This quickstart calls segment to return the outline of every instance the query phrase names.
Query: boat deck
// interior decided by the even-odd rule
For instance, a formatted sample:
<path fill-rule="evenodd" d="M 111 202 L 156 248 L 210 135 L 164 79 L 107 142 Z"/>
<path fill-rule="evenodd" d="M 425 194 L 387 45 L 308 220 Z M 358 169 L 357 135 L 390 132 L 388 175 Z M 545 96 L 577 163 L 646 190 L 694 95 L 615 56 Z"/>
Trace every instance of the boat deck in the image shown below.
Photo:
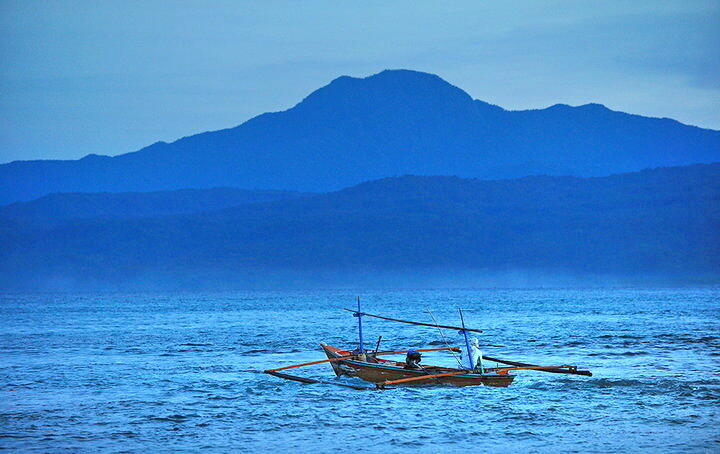
<path fill-rule="evenodd" d="M 354 376 L 373 383 L 380 384 L 389 381 L 438 374 L 464 372 L 460 369 L 428 365 L 420 369 L 405 369 L 405 362 L 377 358 L 370 355 L 354 355 L 353 352 L 324 344 L 320 344 L 329 359 L 347 356 L 353 356 L 347 359 L 331 362 L 334 372 L 339 376 L 343 375 Z M 483 374 L 473 373 L 468 371 L 468 373 L 409 382 L 402 385 L 409 386 L 435 386 L 439 385 L 466 386 L 481 385 L 499 387 L 505 387 L 511 384 L 516 376 L 508 374 Z"/>

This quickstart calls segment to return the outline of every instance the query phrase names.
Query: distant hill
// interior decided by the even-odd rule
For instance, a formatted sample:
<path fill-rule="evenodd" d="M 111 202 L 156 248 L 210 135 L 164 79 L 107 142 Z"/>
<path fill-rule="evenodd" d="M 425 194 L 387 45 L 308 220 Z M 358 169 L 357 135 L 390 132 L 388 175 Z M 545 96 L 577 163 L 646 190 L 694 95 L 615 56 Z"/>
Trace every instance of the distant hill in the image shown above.
<path fill-rule="evenodd" d="M 453 175 L 488 179 L 518 177 L 535 174 L 593 176 L 640 170 L 645 168 L 720 161 L 720 132 L 684 125 L 673 120 L 642 117 L 614 111 L 596 103 L 575 107 L 560 104 L 541 110 L 510 111 L 471 98 L 467 93 L 434 75 L 406 70 L 392 70 L 362 79 L 343 76 L 316 91 L 288 111 L 263 114 L 234 128 L 189 136 L 172 143 L 159 142 L 138 151 L 113 157 L 93 155 L 74 161 L 19 161 L 0 165 L 0 204 L 32 199 L 54 192 L 114 192 L 166 190 L 184 188 L 234 187 L 326 192 L 373 179 L 406 174 L 429 175 Z"/>
<path fill-rule="evenodd" d="M 508 271 L 624 276 L 669 276 L 677 281 L 720 282 L 720 163 L 648 170 L 605 177 L 586 178 L 546 176 L 494 181 L 441 177 L 407 176 L 377 180 L 327 194 L 246 205 L 201 213 L 126 219 L 86 219 L 44 226 L 5 218 L 0 221 L 0 286 L 31 288 L 84 285 L 212 287 L 246 281 L 258 285 L 298 277 L 298 282 L 332 284 L 322 276 L 366 277 L 389 272 L 417 277 L 430 269 L 435 276 L 464 272 L 480 275 Z"/>
<path fill-rule="evenodd" d="M 288 191 L 253 191 L 230 188 L 213 188 L 211 189 L 189 189 L 143 193 L 61 193 L 48 195 L 28 202 L 18 202 L 0 207 L 0 217 L 24 221 L 33 221 L 43 223 L 64 221 L 81 218 L 124 218 L 189 213 L 221 209 L 246 204 L 296 198 L 306 194 Z"/>

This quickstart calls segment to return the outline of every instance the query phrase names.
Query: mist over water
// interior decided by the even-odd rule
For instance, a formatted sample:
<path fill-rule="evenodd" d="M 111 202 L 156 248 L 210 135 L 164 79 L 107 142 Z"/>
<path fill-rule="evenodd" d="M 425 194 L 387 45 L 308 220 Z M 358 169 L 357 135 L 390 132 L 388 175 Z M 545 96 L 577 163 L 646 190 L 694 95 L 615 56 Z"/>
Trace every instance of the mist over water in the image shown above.
<path fill-rule="evenodd" d="M 265 268 L 234 270 L 150 271 L 139 270 L 125 275 L 119 273 L 110 279 L 96 279 L 86 276 L 81 278 L 66 275 L 61 269 L 56 274 L 33 280 L 2 280 L 0 288 L 17 289 L 33 288 L 45 292 L 71 293 L 76 292 L 142 292 L 146 293 L 169 292 L 212 291 L 235 292 L 245 289 L 260 291 L 271 288 L 286 291 L 310 291 L 321 289 L 325 291 L 340 288 L 362 293 L 368 289 L 381 290 L 391 288 L 414 289 L 420 290 L 430 288 L 458 289 L 477 288 L 601 288 L 624 287 L 673 287 L 704 286 L 717 283 L 720 278 L 716 273 L 688 272 L 595 273 L 556 268 L 513 268 L 502 270 L 494 270 L 460 267 L 417 268 L 396 270 L 353 266 L 342 269 L 269 269 Z"/>
<path fill-rule="evenodd" d="M 429 322 L 428 307 L 441 323 L 456 324 L 458 307 L 464 308 L 470 325 L 485 330 L 479 341 L 500 346 L 484 348 L 487 355 L 548 365 L 573 364 L 593 371 L 593 378 L 522 371 L 511 387 L 427 388 L 363 392 L 326 385 L 305 385 L 258 373 L 264 369 L 323 358 L 318 342 L 351 347 L 357 343 L 355 319 L 339 309 L 353 305 L 357 290 L 298 290 L 210 293 L 82 293 L 4 294 L 0 299 L 0 447 L 26 452 L 162 451 L 251 452 L 281 448 L 298 451 L 447 452 L 500 450 L 605 452 L 630 451 L 675 452 L 710 452 L 720 449 L 720 288 L 500 289 L 372 290 L 361 293 L 365 311 Z M 396 349 L 444 346 L 436 329 L 401 325 L 367 318 L 364 329 L 368 344 L 383 336 L 381 348 Z M 365 382 L 348 378 L 336 379 L 327 364 L 296 370 L 298 375 L 357 384 Z M 425 363 L 454 366 L 454 360 L 448 353 L 426 353 Z M 459 334 L 447 330 L 444 335 L 455 345 L 461 345 Z"/>

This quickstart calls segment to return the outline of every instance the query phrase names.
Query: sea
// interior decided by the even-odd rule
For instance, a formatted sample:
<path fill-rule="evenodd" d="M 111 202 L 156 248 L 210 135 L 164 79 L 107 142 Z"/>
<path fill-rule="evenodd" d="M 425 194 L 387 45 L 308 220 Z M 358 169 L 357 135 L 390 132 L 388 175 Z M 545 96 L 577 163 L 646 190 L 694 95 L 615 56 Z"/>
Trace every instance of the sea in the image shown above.
<path fill-rule="evenodd" d="M 720 452 L 720 288 L 634 288 L 534 289 L 318 290 L 244 291 L 217 293 L 77 293 L 1 294 L 0 299 L 0 449 L 16 452 L 234 452 L 339 453 L 569 452 L 590 453 L 645 452 Z M 267 369 L 324 358 L 319 342 L 354 349 L 358 344 L 357 319 L 342 308 L 355 308 L 358 295 L 364 311 L 402 319 L 457 325 L 462 307 L 468 326 L 485 331 L 477 335 L 485 355 L 545 365 L 575 365 L 592 371 L 592 377 L 520 371 L 511 387 L 441 387 L 356 390 L 329 384 L 302 384 L 261 373 Z M 465 343 L 458 332 L 364 318 L 365 347 L 373 349 L 381 335 L 380 350 L 461 346 Z M 287 371 L 297 375 L 346 384 L 364 385 L 358 378 L 337 378 L 327 363 Z M 432 352 L 424 355 L 423 363 L 454 366 L 457 360 L 449 352 Z"/>

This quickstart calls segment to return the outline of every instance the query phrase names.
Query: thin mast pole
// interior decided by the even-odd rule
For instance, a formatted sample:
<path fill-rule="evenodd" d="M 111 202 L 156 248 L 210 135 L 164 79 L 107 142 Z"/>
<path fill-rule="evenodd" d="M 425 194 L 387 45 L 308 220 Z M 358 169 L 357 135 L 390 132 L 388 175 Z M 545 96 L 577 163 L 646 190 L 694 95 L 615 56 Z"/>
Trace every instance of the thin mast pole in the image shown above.
<path fill-rule="evenodd" d="M 357 300 L 357 312 L 352 315 L 358 318 L 359 345 L 358 352 L 361 354 L 365 352 L 364 347 L 363 335 L 362 328 L 362 316 L 364 315 L 361 311 L 360 298 L 358 295 Z"/>
<path fill-rule="evenodd" d="M 377 354 L 379 350 L 380 343 L 382 339 L 382 335 L 381 337 L 380 335 L 377 341 L 376 346 L 374 353 L 374 355 L 378 355 Z"/>
<path fill-rule="evenodd" d="M 462 329 L 460 331 L 464 336 L 466 347 L 466 355 L 468 359 L 469 369 L 474 371 L 475 366 L 473 363 L 467 331 L 465 328 L 465 324 L 462 309 L 458 308 L 461 320 Z"/>

